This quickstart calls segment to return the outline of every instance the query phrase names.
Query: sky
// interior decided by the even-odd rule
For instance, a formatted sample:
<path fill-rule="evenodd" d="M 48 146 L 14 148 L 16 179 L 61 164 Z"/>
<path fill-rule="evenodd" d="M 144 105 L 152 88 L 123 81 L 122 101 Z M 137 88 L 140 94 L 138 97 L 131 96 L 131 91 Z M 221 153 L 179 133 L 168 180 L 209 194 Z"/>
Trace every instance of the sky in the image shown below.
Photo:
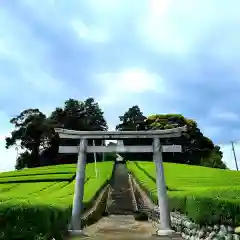
<path fill-rule="evenodd" d="M 111 130 L 118 122 L 118 116 L 123 114 L 129 107 L 138 104 L 145 115 L 160 113 L 180 113 L 197 121 L 199 127 L 204 134 L 222 147 L 224 155 L 223 159 L 231 169 L 235 168 L 230 141 L 240 139 L 240 90 L 240 17 L 239 12 L 240 2 L 236 0 L 117 0 L 23 0 L 0 0 L 0 172 L 15 169 L 16 149 L 5 150 L 5 138 L 13 128 L 8 121 L 26 108 L 38 108 L 47 115 L 57 107 L 63 106 L 64 101 L 70 98 L 84 100 L 88 97 L 93 97 L 101 105 Z M 240 144 L 236 143 L 235 148 L 240 161 Z"/>

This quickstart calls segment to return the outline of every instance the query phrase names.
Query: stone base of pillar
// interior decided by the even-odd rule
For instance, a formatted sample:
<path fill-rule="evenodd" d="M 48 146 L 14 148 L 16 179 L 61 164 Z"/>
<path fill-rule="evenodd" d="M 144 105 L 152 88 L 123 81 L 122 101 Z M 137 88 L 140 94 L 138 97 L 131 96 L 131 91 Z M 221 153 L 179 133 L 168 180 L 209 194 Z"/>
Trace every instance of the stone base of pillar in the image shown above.
<path fill-rule="evenodd" d="M 70 236 L 84 236 L 88 237 L 89 235 L 83 232 L 83 230 L 68 230 Z"/>
<path fill-rule="evenodd" d="M 161 229 L 157 231 L 157 235 L 160 236 L 169 236 L 175 233 L 175 231 L 170 229 L 164 229 L 166 230 Z"/>

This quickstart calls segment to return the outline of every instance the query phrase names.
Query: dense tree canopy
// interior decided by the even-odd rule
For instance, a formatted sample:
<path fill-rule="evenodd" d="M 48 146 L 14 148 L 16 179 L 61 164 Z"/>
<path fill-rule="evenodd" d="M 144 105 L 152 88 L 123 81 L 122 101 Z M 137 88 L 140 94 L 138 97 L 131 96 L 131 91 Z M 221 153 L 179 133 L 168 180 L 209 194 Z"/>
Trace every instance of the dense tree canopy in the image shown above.
<path fill-rule="evenodd" d="M 93 98 L 89 98 L 84 101 L 79 101 L 72 99 L 66 101 L 63 108 L 58 107 L 51 113 L 50 117 L 46 117 L 39 109 L 28 109 L 22 112 L 16 117 L 9 121 L 15 126 L 15 130 L 11 133 L 11 137 L 6 138 L 6 149 L 14 145 L 18 142 L 20 142 L 21 147 L 27 151 L 23 153 L 17 158 L 16 168 L 19 169 L 26 167 L 34 167 L 44 165 L 48 165 L 66 163 L 72 163 L 77 161 L 77 155 L 58 155 L 58 150 L 59 144 L 77 145 L 80 142 L 75 140 L 60 141 L 57 134 L 53 131 L 55 127 L 60 127 L 77 130 L 99 130 L 103 131 L 107 130 L 107 124 L 103 116 L 103 113 L 98 105 Z M 98 145 L 102 144 L 102 140 L 95 140 L 95 144 Z M 88 159 L 89 161 L 93 161 L 93 155 L 89 154 Z M 90 140 L 88 144 L 93 144 Z"/>
<path fill-rule="evenodd" d="M 91 131 L 96 130 L 105 131 L 108 129 L 104 114 L 97 102 L 95 102 L 93 98 L 89 98 L 84 101 L 80 101 L 73 99 L 69 99 L 65 102 L 63 107 L 57 107 L 48 117 L 42 113 L 39 109 L 28 109 L 23 111 L 16 117 L 10 120 L 15 128 L 10 137 L 6 138 L 6 148 L 13 146 L 19 142 L 22 148 L 27 151 L 21 153 L 16 162 L 16 169 L 20 169 L 26 167 L 34 167 L 44 165 L 51 165 L 67 163 L 75 163 L 78 156 L 69 154 L 58 154 L 59 145 L 78 145 L 80 140 L 60 140 L 53 128 L 59 127 L 76 130 L 86 130 Z M 181 144 L 183 148 L 183 153 L 163 153 L 163 161 L 199 165 L 218 168 L 227 168 L 222 161 L 222 153 L 219 147 L 214 145 L 212 141 L 202 134 L 195 121 L 187 118 L 179 114 L 159 114 L 145 117 L 137 105 L 128 109 L 123 115 L 119 117 L 120 123 L 116 126 L 116 130 L 121 131 L 129 131 L 159 129 L 168 129 L 183 126 L 187 126 L 187 131 L 180 138 L 166 139 L 162 140 L 162 144 Z M 126 159 L 131 160 L 139 160 L 152 161 L 152 153 L 138 154 L 140 153 L 128 154 L 123 154 Z M 124 139 L 124 145 L 148 145 L 152 144 L 152 139 Z M 104 144 L 103 140 L 95 139 L 95 145 L 99 145 Z M 87 161 L 90 162 L 94 160 L 93 154 L 89 154 Z M 105 157 L 111 159 L 114 154 L 106 154 Z M 97 160 L 102 160 L 102 156 L 97 153 Z M 93 140 L 89 140 L 89 145 L 93 144 Z"/>
<path fill-rule="evenodd" d="M 222 168 L 226 168 L 226 166 L 222 161 L 222 154 L 219 147 L 214 145 L 212 141 L 208 138 L 202 134 L 195 121 L 191 119 L 188 119 L 183 116 L 179 114 L 159 114 L 145 117 L 138 106 L 133 106 L 122 116 L 119 117 L 121 123 L 117 125 L 116 129 L 121 131 L 128 130 L 132 131 L 137 130 L 164 129 L 168 129 L 185 126 L 187 127 L 187 131 L 179 138 L 166 139 L 162 140 L 162 144 L 181 144 L 183 149 L 183 153 L 163 153 L 163 161 L 196 165 L 201 165 L 211 167 Z M 131 154 L 127 153 L 129 154 L 125 154 L 125 158 L 135 160 L 147 160 L 152 161 L 152 155 L 148 153 L 144 154 Z M 126 139 L 123 144 L 140 145 L 148 145 L 152 144 L 152 140 L 146 139 Z"/>
<path fill-rule="evenodd" d="M 41 148 L 47 147 L 51 145 L 52 138 L 54 137 L 54 133 L 53 128 L 57 126 L 54 122 L 49 119 L 47 119 L 45 115 L 37 109 L 27 109 L 22 112 L 16 117 L 9 121 L 15 126 L 15 130 L 11 133 L 11 137 L 6 137 L 6 149 L 14 145 L 18 142 L 20 142 L 21 148 L 26 149 L 27 153 L 21 154 L 17 160 L 16 167 L 18 168 L 31 167 L 35 167 L 40 165 L 39 158 L 39 152 Z"/>
<path fill-rule="evenodd" d="M 121 131 L 130 131 L 147 130 L 147 126 L 146 121 L 147 119 L 143 114 L 140 109 L 137 105 L 134 106 L 128 109 L 128 111 L 124 113 L 124 115 L 119 117 L 121 123 L 116 126 L 116 130 Z M 151 160 L 152 158 L 152 154 L 150 153 L 124 153 L 123 155 L 125 159 L 134 160 Z M 153 141 L 150 139 L 123 139 L 124 145 L 150 145 Z"/>
<path fill-rule="evenodd" d="M 61 108 L 56 108 L 54 112 L 51 114 L 50 119 L 52 119 L 58 123 L 64 128 L 68 129 L 86 131 L 92 131 L 96 130 L 101 131 L 105 131 L 108 129 L 106 120 L 104 119 L 103 112 L 93 98 L 89 98 L 84 101 L 79 101 L 72 99 L 66 101 L 63 109 Z M 66 154 L 61 156 L 60 163 L 73 163 L 77 161 L 77 155 Z M 79 144 L 79 140 L 73 140 L 61 140 L 61 145 L 69 145 L 73 146 Z M 104 141 L 95 138 L 95 145 L 102 145 Z M 88 162 L 94 161 L 93 154 L 88 154 Z M 93 145 L 93 140 L 89 140 L 89 145 Z M 100 154 L 97 154 L 97 159 L 102 159 Z"/>

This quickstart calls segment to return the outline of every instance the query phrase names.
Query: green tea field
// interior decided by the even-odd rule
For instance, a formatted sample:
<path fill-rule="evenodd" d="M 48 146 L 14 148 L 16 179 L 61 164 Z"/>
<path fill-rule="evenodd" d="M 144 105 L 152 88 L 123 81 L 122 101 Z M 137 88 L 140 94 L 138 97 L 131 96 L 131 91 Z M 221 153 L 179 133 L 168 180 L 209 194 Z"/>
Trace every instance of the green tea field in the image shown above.
<path fill-rule="evenodd" d="M 0 239 L 33 239 L 32 236 L 40 236 L 44 233 L 45 236 L 53 234 L 55 230 L 66 228 L 70 220 L 75 181 L 76 164 L 70 164 L 68 165 L 61 165 L 35 168 L 9 172 L 0 173 Z M 84 205 L 86 209 L 90 205 L 96 194 L 107 182 L 110 178 L 112 174 L 113 162 L 105 162 L 96 164 L 100 174 L 96 179 L 95 175 L 94 164 L 87 164 L 86 169 L 84 197 Z"/>
<path fill-rule="evenodd" d="M 168 191 L 170 210 L 175 211 L 179 211 L 189 216 L 193 220 L 198 223 L 203 224 L 225 223 L 232 224 L 240 224 L 240 173 L 236 171 L 224 170 L 203 167 L 180 164 L 168 163 L 164 163 L 164 170 Z M 151 162 L 140 162 L 128 162 L 127 166 L 129 170 L 154 202 L 157 203 L 156 178 L 156 174 L 155 165 Z"/>

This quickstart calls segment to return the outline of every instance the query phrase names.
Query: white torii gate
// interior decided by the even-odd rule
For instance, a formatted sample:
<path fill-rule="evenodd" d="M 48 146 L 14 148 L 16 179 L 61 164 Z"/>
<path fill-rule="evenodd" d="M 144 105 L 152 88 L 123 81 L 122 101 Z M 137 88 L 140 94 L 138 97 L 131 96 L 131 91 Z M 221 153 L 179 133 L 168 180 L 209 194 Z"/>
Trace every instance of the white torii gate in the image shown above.
<path fill-rule="evenodd" d="M 76 181 L 73 202 L 71 226 L 69 230 L 72 235 L 82 235 L 83 233 L 81 223 L 81 217 L 83 206 L 84 185 L 86 160 L 86 153 L 94 153 L 99 152 L 103 153 L 110 152 L 126 152 L 130 153 L 139 152 L 153 152 L 153 158 L 156 168 L 156 179 L 158 199 L 158 205 L 160 213 L 160 228 L 158 231 L 158 235 L 168 235 L 174 232 L 172 231 L 170 225 L 170 213 L 168 209 L 168 204 L 167 193 L 162 160 L 162 152 L 181 152 L 182 150 L 181 145 L 172 145 L 162 146 L 160 140 L 162 138 L 171 138 L 180 137 L 185 130 L 186 132 L 186 127 L 180 127 L 176 128 L 163 130 L 135 131 L 79 131 L 55 128 L 55 130 L 59 135 L 60 138 L 69 139 L 80 139 L 80 146 L 59 146 L 59 153 L 78 153 L 78 159 L 76 173 Z M 153 138 L 153 146 L 124 146 L 120 140 L 118 146 L 88 146 L 87 141 L 88 139 L 124 139 L 127 138 Z"/>

